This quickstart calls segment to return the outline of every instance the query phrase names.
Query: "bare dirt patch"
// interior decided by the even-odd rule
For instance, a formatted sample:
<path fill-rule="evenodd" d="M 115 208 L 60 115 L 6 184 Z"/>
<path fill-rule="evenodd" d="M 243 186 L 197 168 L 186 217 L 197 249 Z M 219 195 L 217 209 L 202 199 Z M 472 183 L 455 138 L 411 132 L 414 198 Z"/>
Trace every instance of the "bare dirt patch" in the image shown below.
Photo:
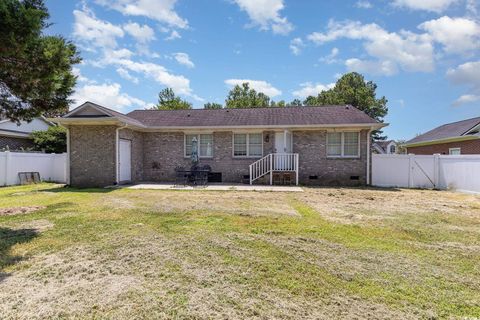
<path fill-rule="evenodd" d="M 20 215 L 29 214 L 36 211 L 41 210 L 47 208 L 44 206 L 25 206 L 23 207 L 18 207 L 4 208 L 0 208 L 0 216 Z"/>

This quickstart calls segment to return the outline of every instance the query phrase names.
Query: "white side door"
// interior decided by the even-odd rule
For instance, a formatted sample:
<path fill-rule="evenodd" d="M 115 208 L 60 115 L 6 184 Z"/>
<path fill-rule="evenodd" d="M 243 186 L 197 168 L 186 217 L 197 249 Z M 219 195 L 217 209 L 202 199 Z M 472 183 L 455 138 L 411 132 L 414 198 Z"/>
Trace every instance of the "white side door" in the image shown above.
<path fill-rule="evenodd" d="M 119 181 L 122 182 L 126 182 L 131 181 L 131 142 L 130 140 L 120 139 L 119 142 Z"/>
<path fill-rule="evenodd" d="M 283 131 L 281 132 L 276 132 L 275 135 L 275 153 L 284 153 L 286 152 L 285 135 Z"/>

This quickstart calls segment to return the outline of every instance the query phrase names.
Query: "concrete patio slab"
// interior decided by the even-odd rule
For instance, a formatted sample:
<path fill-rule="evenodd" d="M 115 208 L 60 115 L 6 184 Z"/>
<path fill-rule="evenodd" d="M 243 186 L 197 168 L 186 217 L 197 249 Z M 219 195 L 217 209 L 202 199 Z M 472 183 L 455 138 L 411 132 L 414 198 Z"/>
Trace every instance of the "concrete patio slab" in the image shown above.
<path fill-rule="evenodd" d="M 252 191 L 275 192 L 303 192 L 303 188 L 296 186 L 281 186 L 259 185 L 230 184 L 209 184 L 204 187 L 200 187 L 186 186 L 164 183 L 143 183 L 139 184 L 120 186 L 119 187 L 131 189 L 144 189 L 167 190 L 176 190 L 217 191 Z"/>

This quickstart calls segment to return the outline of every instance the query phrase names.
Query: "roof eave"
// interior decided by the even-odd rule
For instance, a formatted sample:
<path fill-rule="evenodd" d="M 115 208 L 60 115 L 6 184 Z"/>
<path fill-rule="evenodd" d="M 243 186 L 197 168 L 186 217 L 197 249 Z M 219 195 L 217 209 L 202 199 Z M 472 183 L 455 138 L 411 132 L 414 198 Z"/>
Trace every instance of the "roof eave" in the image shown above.
<path fill-rule="evenodd" d="M 26 132 L 14 131 L 10 130 L 0 129 L 0 135 L 5 136 L 21 138 L 30 138 L 30 133 Z"/>
<path fill-rule="evenodd" d="M 325 124 L 303 125 L 250 125 L 246 126 L 242 125 L 232 126 L 152 126 L 140 125 L 134 121 L 130 121 L 113 117 L 98 118 L 84 117 L 79 117 L 77 118 L 51 118 L 50 121 L 66 126 L 71 125 L 117 125 L 128 124 L 130 128 L 135 128 L 142 131 L 149 131 L 196 130 L 210 130 L 215 129 L 220 130 L 243 129 L 311 129 L 334 128 L 358 128 L 375 130 L 389 125 L 385 123 L 358 123 L 336 124 Z"/>
<path fill-rule="evenodd" d="M 55 123 L 59 124 L 63 126 L 74 125 L 122 125 L 127 124 L 131 127 L 140 128 L 145 128 L 139 124 L 132 121 L 128 121 L 114 117 L 96 118 L 90 118 L 92 117 L 85 118 L 79 117 L 77 118 L 50 118 L 49 120 Z"/>
<path fill-rule="evenodd" d="M 289 124 L 281 125 L 248 125 L 226 126 L 147 126 L 143 129 L 146 131 L 153 131 L 166 130 L 170 131 L 175 130 L 213 130 L 211 129 L 221 130 L 262 129 L 311 129 L 334 128 L 352 128 L 373 129 L 371 130 L 379 129 L 388 125 L 383 123 L 363 123 L 361 124 L 326 124 L 304 125 L 287 125 Z"/>
<path fill-rule="evenodd" d="M 409 143 L 407 142 L 402 145 L 405 147 L 415 147 L 431 145 L 438 144 L 454 142 L 466 141 L 471 140 L 480 139 L 480 136 L 461 136 L 457 137 L 454 137 L 439 139 L 424 141 Z"/>

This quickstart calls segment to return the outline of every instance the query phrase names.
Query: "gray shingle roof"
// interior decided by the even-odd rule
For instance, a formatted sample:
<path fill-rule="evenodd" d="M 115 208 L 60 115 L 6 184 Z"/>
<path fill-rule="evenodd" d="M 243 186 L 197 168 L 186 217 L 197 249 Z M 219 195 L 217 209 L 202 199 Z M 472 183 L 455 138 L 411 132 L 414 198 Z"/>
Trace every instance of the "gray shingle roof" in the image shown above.
<path fill-rule="evenodd" d="M 384 151 L 386 152 L 387 150 L 388 145 L 392 142 L 394 142 L 394 140 L 387 140 L 385 141 L 375 141 L 374 144 L 375 144 Z"/>
<path fill-rule="evenodd" d="M 462 136 L 477 125 L 480 124 L 480 117 L 475 117 L 477 118 L 473 118 L 451 123 L 445 124 L 433 129 L 410 140 L 406 142 L 407 145 L 410 144 L 425 142 L 429 141 L 460 137 Z"/>
<path fill-rule="evenodd" d="M 210 127 L 243 126 L 268 126 L 283 125 L 281 126 L 322 125 L 376 124 L 380 123 L 365 113 L 351 106 L 322 106 L 320 107 L 275 107 L 240 109 L 212 109 L 170 110 L 136 110 L 125 115 L 136 120 L 148 127 Z"/>

